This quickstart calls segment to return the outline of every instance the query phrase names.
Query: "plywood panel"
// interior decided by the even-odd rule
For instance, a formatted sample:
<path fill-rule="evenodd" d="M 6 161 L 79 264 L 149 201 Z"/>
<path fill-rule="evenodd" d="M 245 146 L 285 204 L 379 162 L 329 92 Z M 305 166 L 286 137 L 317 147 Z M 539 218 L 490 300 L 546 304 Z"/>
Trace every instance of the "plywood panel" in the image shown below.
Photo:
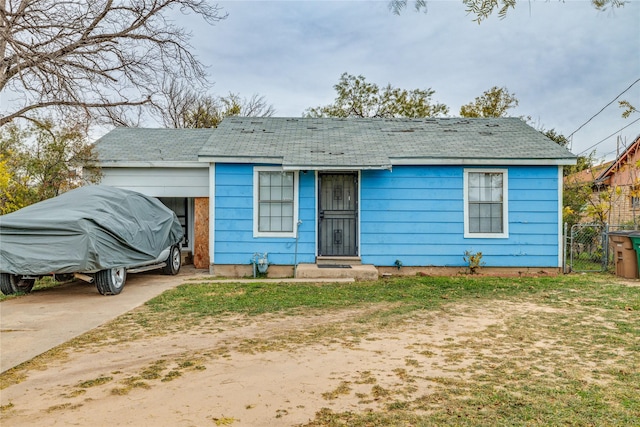
<path fill-rule="evenodd" d="M 194 247 L 193 260 L 195 268 L 204 269 L 209 268 L 209 199 L 204 197 L 200 197 L 194 199 Z"/>

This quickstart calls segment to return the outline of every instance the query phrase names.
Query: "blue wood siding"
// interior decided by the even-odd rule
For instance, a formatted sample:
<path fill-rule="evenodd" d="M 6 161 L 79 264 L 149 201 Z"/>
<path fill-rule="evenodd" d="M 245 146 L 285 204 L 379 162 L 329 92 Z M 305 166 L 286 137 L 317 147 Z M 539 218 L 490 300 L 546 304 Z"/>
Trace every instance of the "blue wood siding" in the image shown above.
<path fill-rule="evenodd" d="M 363 171 L 361 176 L 360 215 L 360 251 L 363 263 L 381 266 L 393 266 L 396 260 L 400 260 L 406 266 L 464 266 L 463 256 L 465 251 L 482 252 L 486 266 L 516 267 L 556 267 L 558 262 L 558 170 L 556 166 L 540 167 L 501 167 L 508 170 L 509 238 L 464 238 L 463 195 L 463 166 L 434 166 L 426 167 L 408 166 L 394 167 L 392 171 Z"/>
<path fill-rule="evenodd" d="M 558 267 L 558 170 L 556 166 L 500 167 L 508 170 L 509 238 L 465 238 L 463 234 L 463 166 L 395 166 L 392 171 L 362 171 L 360 179 L 360 252 L 363 263 L 392 267 L 398 258 L 406 266 L 466 266 L 463 257 L 465 251 L 482 252 L 486 266 L 518 267 Z M 253 165 L 231 164 L 217 164 L 215 168 L 215 264 L 250 264 L 254 252 L 268 253 L 270 262 L 281 265 L 294 264 L 295 238 L 253 238 Z M 298 262 L 309 263 L 315 262 L 316 244 L 316 211 L 315 174 L 299 172 L 299 219 L 303 221 L 299 231 Z"/>
<path fill-rule="evenodd" d="M 215 164 L 215 250 L 214 259 L 216 264 L 250 264 L 254 253 L 262 253 L 267 252 L 270 263 L 282 265 L 293 265 L 295 256 L 295 238 L 253 238 L 253 165 L 237 164 Z M 301 172 L 299 176 L 299 218 L 302 222 L 299 230 L 298 253 L 298 262 L 315 262 L 315 181 L 314 174 L 310 172 L 305 174 Z"/>

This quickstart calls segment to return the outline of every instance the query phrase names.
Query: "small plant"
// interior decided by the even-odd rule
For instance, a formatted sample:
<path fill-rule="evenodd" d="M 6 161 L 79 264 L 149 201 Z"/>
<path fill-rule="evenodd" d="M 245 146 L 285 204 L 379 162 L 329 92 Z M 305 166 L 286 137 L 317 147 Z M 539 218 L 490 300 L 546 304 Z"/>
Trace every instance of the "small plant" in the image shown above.
<path fill-rule="evenodd" d="M 403 265 L 402 261 L 398 259 L 394 261 L 396 262 L 394 263 L 398 270 L 400 270 Z"/>
<path fill-rule="evenodd" d="M 478 252 L 474 253 L 466 250 L 463 259 L 468 265 L 470 273 L 475 274 L 479 268 L 486 264 L 482 261 L 482 256 L 483 256 L 482 252 Z"/>

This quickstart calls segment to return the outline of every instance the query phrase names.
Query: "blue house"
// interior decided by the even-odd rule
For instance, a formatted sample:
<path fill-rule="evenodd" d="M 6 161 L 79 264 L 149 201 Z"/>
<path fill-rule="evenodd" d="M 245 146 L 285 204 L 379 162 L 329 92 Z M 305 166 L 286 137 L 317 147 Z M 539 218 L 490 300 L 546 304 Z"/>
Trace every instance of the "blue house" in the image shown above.
<path fill-rule="evenodd" d="M 562 166 L 575 164 L 575 156 L 517 118 L 336 119 L 332 118 L 226 118 L 216 130 L 116 129 L 96 143 L 105 184 L 150 191 L 142 182 L 166 181 L 162 191 L 151 191 L 154 195 L 186 200 L 184 214 L 196 234 L 206 235 L 206 242 L 193 243 L 194 258 L 199 259 L 197 247 L 207 248 L 206 264 L 214 274 L 228 276 L 252 275 L 254 254 L 268 254 L 270 276 L 292 276 L 295 266 L 314 266 L 319 263 L 372 265 L 381 273 L 455 273 L 468 266 L 464 254 L 481 252 L 485 271 L 512 272 L 558 272 L 562 264 Z M 189 178 L 177 178 L 189 172 L 199 192 L 190 191 Z M 189 214 L 189 197 L 194 198 L 193 214 Z M 169 152 L 180 152 L 181 159 L 172 159 Z M 131 160 L 146 153 L 147 159 Z M 174 194 L 164 191 L 173 184 Z M 206 222 L 206 231 L 198 232 Z"/>

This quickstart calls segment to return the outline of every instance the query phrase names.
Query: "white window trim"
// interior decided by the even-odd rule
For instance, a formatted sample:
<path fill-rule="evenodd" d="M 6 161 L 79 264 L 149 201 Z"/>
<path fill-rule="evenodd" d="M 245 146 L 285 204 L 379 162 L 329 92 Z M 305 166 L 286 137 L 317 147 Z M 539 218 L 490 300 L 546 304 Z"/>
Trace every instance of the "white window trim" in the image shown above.
<path fill-rule="evenodd" d="M 464 172 L 463 197 L 464 195 L 464 238 L 508 238 L 509 236 L 508 223 L 509 225 L 508 216 L 508 169 L 502 169 L 472 168 L 466 169 L 465 167 Z M 502 215 L 503 223 L 503 233 L 473 233 L 469 232 L 469 218 L 468 181 L 469 173 L 503 173 L 503 217 Z"/>
<path fill-rule="evenodd" d="M 293 213 L 293 217 L 292 232 L 259 232 L 259 172 L 286 172 L 280 167 L 255 166 L 253 170 L 253 237 L 258 238 L 263 238 L 267 237 L 274 238 L 295 238 L 297 233 L 298 211 L 298 192 L 299 182 L 298 171 L 286 171 L 288 173 L 293 172 L 294 176 Z"/>

